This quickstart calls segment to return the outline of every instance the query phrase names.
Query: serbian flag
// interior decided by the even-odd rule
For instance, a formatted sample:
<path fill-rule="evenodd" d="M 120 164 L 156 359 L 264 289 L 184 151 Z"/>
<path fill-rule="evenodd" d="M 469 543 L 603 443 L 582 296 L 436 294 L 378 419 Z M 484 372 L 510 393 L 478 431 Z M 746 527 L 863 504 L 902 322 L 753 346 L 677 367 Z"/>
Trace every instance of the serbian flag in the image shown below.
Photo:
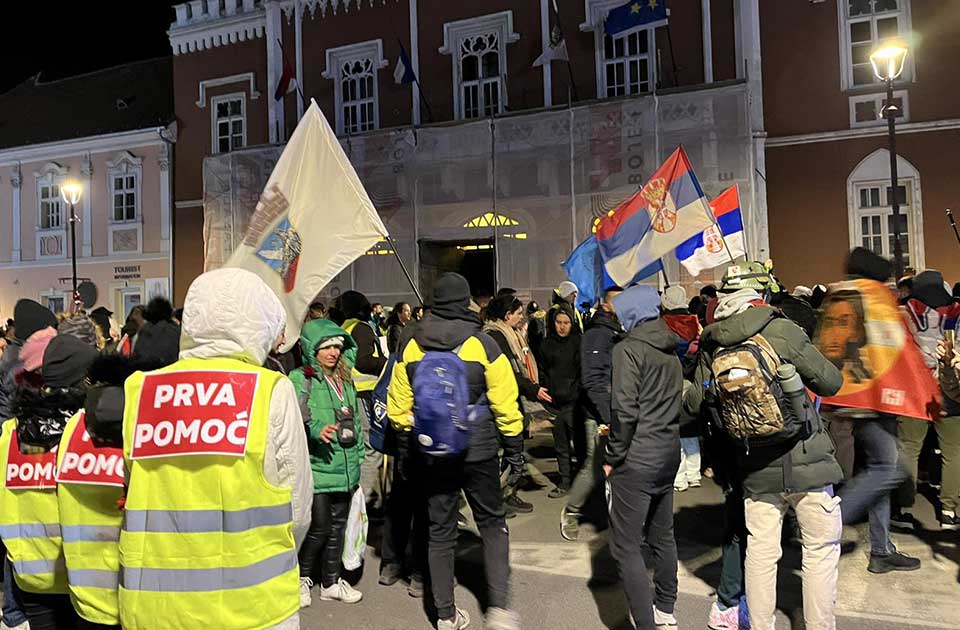
<path fill-rule="evenodd" d="M 717 223 L 698 235 L 689 239 L 676 248 L 676 257 L 692 276 L 696 277 L 704 270 L 711 269 L 731 262 L 739 256 L 746 256 L 743 240 L 744 230 L 737 186 L 731 186 L 712 201 L 710 206 Z"/>
<path fill-rule="evenodd" d="M 297 89 L 297 85 L 295 72 L 278 41 L 278 45 L 280 48 L 283 64 L 282 73 L 275 91 L 274 98 L 279 101 L 286 95 Z"/>
<path fill-rule="evenodd" d="M 714 224 L 714 218 L 707 200 L 687 156 L 682 147 L 678 147 L 653 175 L 643 188 L 600 222 L 596 235 L 597 242 L 607 275 L 619 286 L 626 287 L 642 280 L 650 266 L 690 238 L 701 233 Z"/>
<path fill-rule="evenodd" d="M 866 410 L 930 421 L 939 418 L 940 390 L 931 373 L 890 289 L 876 281 L 859 279 L 831 285 L 823 304 L 823 312 L 814 339 L 821 353 L 843 372 L 843 385 L 835 396 L 822 399 L 824 404 Z"/>

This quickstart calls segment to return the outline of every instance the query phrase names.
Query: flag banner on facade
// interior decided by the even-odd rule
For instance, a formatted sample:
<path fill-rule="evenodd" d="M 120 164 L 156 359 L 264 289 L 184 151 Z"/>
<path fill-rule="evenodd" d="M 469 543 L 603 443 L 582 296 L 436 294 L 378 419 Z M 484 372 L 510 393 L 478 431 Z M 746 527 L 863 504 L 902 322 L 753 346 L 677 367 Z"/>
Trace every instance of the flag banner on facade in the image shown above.
<path fill-rule="evenodd" d="M 608 216 L 601 219 L 596 235 L 604 266 L 611 279 L 623 288 L 641 280 L 649 267 L 689 238 L 695 236 L 714 224 L 714 218 L 705 195 L 683 148 L 679 146 L 653 175 L 644 187 Z"/>
<path fill-rule="evenodd" d="M 284 96 L 297 89 L 296 75 L 292 66 L 287 58 L 282 46 L 278 40 L 278 45 L 280 49 L 282 61 L 282 73 L 277 85 L 274 96 L 275 100 L 281 100 Z"/>
<path fill-rule="evenodd" d="M 580 301 L 595 304 L 608 289 L 617 285 L 605 271 L 596 238 L 591 236 L 580 243 L 577 247 L 562 264 L 569 280 L 575 284 L 579 290 Z M 659 272 L 662 268 L 661 260 L 657 260 L 645 270 L 637 275 L 640 280 L 644 279 Z"/>
<path fill-rule="evenodd" d="M 744 230 L 737 186 L 731 186 L 709 203 L 717 223 L 678 246 L 676 250 L 676 257 L 692 276 L 697 277 L 703 271 L 727 264 L 741 256 L 746 256 L 744 244 Z"/>
<path fill-rule="evenodd" d="M 416 75 L 413 69 L 412 63 L 402 43 L 400 44 L 401 50 L 400 55 L 397 60 L 394 75 L 395 82 L 400 85 L 404 85 L 413 83 L 417 81 Z"/>
<path fill-rule="evenodd" d="M 612 36 L 621 36 L 646 27 L 665 25 L 668 19 L 666 0 L 632 0 L 622 5 L 614 8 L 607 15 L 604 29 L 606 34 Z"/>
<path fill-rule="evenodd" d="M 814 338 L 816 344 L 825 357 L 843 371 L 843 386 L 835 396 L 823 399 L 824 404 L 862 409 L 925 420 L 939 419 L 940 390 L 924 360 L 916 341 L 908 329 L 893 293 L 881 283 L 867 280 L 852 280 L 831 285 L 823 304 L 823 313 Z"/>
<path fill-rule="evenodd" d="M 555 0 L 553 0 L 551 7 L 551 20 L 553 24 L 547 45 L 542 53 L 533 63 L 533 67 L 543 66 L 547 66 L 553 61 L 569 61 L 569 55 L 567 49 L 567 45 L 561 28 L 558 8 Z"/>
<path fill-rule="evenodd" d="M 266 184 L 244 237 L 225 265 L 243 268 L 258 274 L 272 288 L 284 305 L 287 315 L 285 351 L 297 341 L 304 316 L 310 303 L 329 281 L 388 234 L 370 198 L 316 102 L 311 99 L 311 103 L 287 144 Z"/>

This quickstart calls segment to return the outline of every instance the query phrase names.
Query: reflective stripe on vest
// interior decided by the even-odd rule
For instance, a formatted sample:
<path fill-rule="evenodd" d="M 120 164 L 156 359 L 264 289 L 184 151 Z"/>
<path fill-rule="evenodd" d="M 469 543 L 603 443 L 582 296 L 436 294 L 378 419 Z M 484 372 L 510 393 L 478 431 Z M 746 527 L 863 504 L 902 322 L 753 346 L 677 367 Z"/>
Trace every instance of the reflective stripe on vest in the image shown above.
<path fill-rule="evenodd" d="M 13 565 L 16 582 L 21 589 L 32 593 L 51 594 L 67 594 L 67 577 L 62 546 L 56 488 L 36 489 L 10 489 L 0 486 L 0 536 L 7 548 L 7 554 Z M 6 473 L 11 441 L 17 427 L 17 420 L 11 419 L 3 423 L 0 438 L 0 471 Z"/>
<path fill-rule="evenodd" d="M 116 502 L 123 497 L 124 489 L 119 486 L 84 483 L 61 480 L 57 492 L 62 536 L 70 598 L 77 613 L 88 622 L 105 626 L 118 626 L 120 622 L 118 590 L 120 558 L 119 547 L 122 513 Z M 67 422 L 58 452 L 58 471 L 62 468 L 65 458 L 70 451 L 69 445 L 76 432 L 84 429 L 80 413 Z"/>
<path fill-rule="evenodd" d="M 374 376 L 362 373 L 354 367 L 352 370 L 352 377 L 355 388 L 357 392 L 366 392 L 373 391 L 375 388 L 380 376 Z M 370 327 L 370 325 L 357 319 L 352 319 L 344 322 L 343 329 L 352 336 L 352 332 L 358 325 L 362 324 Z M 380 351 L 379 344 L 375 344 L 375 356 L 379 356 Z M 376 332 L 374 332 L 375 336 L 376 339 Z"/>
<path fill-rule="evenodd" d="M 207 510 L 125 510 L 124 530 L 131 532 L 182 533 L 197 533 L 214 532 L 237 533 L 261 527 L 286 524 L 292 521 L 292 505 L 286 505 L 253 508 L 237 511 Z"/>
<path fill-rule="evenodd" d="M 130 459 L 142 394 L 147 397 L 143 373 L 135 373 L 125 382 L 124 455 L 128 469 L 128 487 L 119 548 L 122 559 L 119 594 L 122 627 L 134 630 L 197 627 L 236 630 L 271 627 L 297 614 L 299 607 L 299 575 L 293 531 L 292 490 L 271 485 L 263 475 L 268 440 L 270 402 L 277 382 L 286 377 L 240 360 L 224 359 L 185 359 L 151 374 L 162 374 L 164 382 L 175 387 L 200 387 L 192 381 L 218 382 L 226 379 L 209 372 L 243 375 L 258 374 L 252 398 L 243 455 L 163 452 L 156 457 Z M 214 415 L 218 397 L 195 398 L 174 408 L 173 402 L 152 396 L 142 402 L 156 418 L 176 420 L 193 412 L 202 417 Z"/>
<path fill-rule="evenodd" d="M 296 569 L 298 565 L 297 556 L 294 551 L 289 551 L 248 566 L 211 569 L 137 569 L 124 567 L 122 571 L 124 589 L 138 591 L 179 592 L 208 592 L 238 589 L 256 586 Z"/>

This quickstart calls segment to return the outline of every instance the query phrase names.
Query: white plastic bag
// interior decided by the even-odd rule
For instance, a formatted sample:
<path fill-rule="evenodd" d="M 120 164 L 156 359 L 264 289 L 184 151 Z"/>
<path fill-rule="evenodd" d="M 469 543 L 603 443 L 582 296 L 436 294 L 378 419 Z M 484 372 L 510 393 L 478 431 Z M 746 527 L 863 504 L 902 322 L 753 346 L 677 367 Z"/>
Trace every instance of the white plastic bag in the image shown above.
<path fill-rule="evenodd" d="M 368 521 L 363 490 L 359 486 L 352 499 L 350 511 L 346 525 L 342 558 L 343 567 L 349 571 L 357 570 L 362 564 L 365 550 L 368 530 Z"/>

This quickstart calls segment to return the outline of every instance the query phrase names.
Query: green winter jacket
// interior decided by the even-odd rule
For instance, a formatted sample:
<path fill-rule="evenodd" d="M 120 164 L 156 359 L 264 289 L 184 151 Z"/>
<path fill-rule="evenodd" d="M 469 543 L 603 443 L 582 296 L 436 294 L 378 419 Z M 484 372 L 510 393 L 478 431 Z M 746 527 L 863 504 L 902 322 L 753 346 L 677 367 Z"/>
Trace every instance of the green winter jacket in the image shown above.
<path fill-rule="evenodd" d="M 756 334 L 761 333 L 782 360 L 795 366 L 805 385 L 817 395 L 830 396 L 838 392 L 843 382 L 841 372 L 813 346 L 804 331 L 793 322 L 779 315 L 773 308 L 763 306 L 752 308 L 711 325 L 704 329 L 700 342 L 700 353 L 695 382 L 702 385 L 712 379 L 710 367 L 714 353 L 721 348 L 736 346 Z M 755 496 L 769 493 L 802 492 L 837 483 L 843 479 L 843 474 L 834 456 L 834 445 L 824 429 L 808 439 L 793 445 L 751 449 L 748 453 L 736 447 L 736 463 L 746 496 Z M 684 392 L 684 405 L 686 413 L 698 413 L 703 398 L 703 387 L 694 387 Z"/>
<path fill-rule="evenodd" d="M 297 391 L 298 399 L 302 398 L 308 378 L 311 382 L 308 403 L 311 419 L 303 418 L 307 434 L 315 493 L 351 492 L 358 487 L 360 476 L 360 468 L 364 455 L 364 443 L 355 387 L 349 382 L 343 383 L 344 404 L 353 410 L 358 438 L 355 445 L 347 449 L 340 447 L 335 435 L 329 445 L 319 439 L 324 426 L 335 424 L 335 408 L 342 405 L 336 391 L 328 384 L 316 359 L 316 348 L 322 340 L 336 336 L 343 337 L 344 352 L 340 360 L 350 367 L 356 355 L 356 344 L 348 333 L 329 320 L 319 319 L 306 323 L 301 332 L 300 340 L 305 367 L 293 371 L 289 376 Z M 308 377 L 310 371 L 315 374 Z"/>

